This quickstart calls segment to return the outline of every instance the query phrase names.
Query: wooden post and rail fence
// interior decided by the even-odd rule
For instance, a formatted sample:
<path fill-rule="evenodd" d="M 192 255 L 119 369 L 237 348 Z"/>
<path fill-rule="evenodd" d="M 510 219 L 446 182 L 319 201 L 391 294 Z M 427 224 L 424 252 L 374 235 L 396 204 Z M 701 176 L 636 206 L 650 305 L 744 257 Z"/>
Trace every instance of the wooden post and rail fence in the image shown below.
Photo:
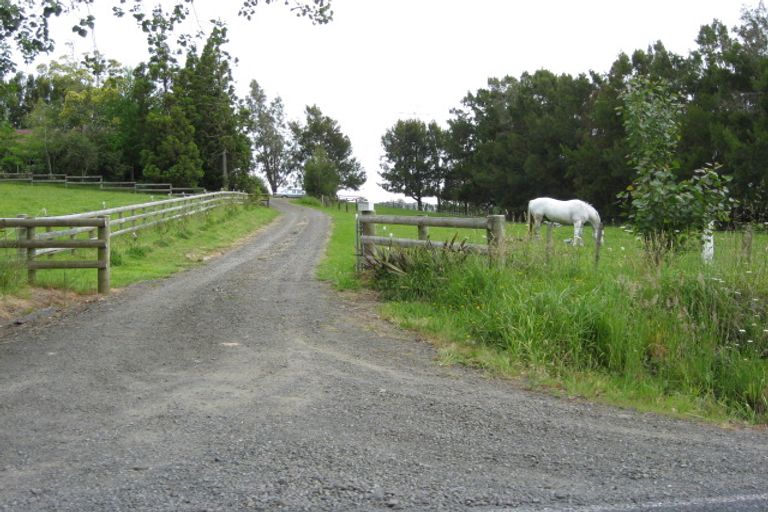
<path fill-rule="evenodd" d="M 443 227 L 486 230 L 487 245 L 477 244 L 464 244 L 462 248 L 481 253 L 487 253 L 492 264 L 503 265 L 506 257 L 505 222 L 505 215 L 490 215 L 486 217 L 439 217 L 415 216 L 378 215 L 372 210 L 363 209 L 358 217 L 359 246 L 358 251 L 364 261 L 375 252 L 375 246 L 408 248 L 423 247 L 444 247 L 446 242 L 430 241 L 428 227 Z M 411 225 L 418 227 L 418 239 L 376 236 L 375 224 Z M 603 232 L 603 225 L 599 224 L 595 230 L 596 242 L 594 260 L 595 268 L 599 263 Z M 552 250 L 552 223 L 547 223 L 546 253 L 548 261 Z"/>
<path fill-rule="evenodd" d="M 177 195 L 193 195 L 207 192 L 201 187 L 176 187 L 169 183 L 140 183 L 132 181 L 105 181 L 102 176 L 95 175 L 85 176 L 77 176 L 62 174 L 26 173 L 6 173 L 0 172 L 0 182 L 7 182 L 26 183 L 31 185 L 38 184 L 57 184 L 66 187 L 72 186 L 90 188 L 97 188 L 101 190 L 118 191 L 131 191 L 137 193 Z"/>
<path fill-rule="evenodd" d="M 248 198 L 248 194 L 236 192 L 215 192 L 201 195 L 143 203 L 96 211 L 62 216 L 29 218 L 25 216 L 13 218 L 0 218 L 0 249 L 18 249 L 18 259 L 26 265 L 28 281 L 34 285 L 37 270 L 48 269 L 98 269 L 98 292 L 104 294 L 110 291 L 110 243 L 111 237 L 132 233 L 171 221 L 202 213 L 217 207 L 229 204 L 241 204 Z M 39 261 L 38 257 L 65 251 L 96 248 L 97 254 L 95 260 L 74 260 L 62 259 Z M 46 228 L 45 232 L 38 232 L 37 228 Z M 51 228 L 66 228 L 57 231 Z"/>
<path fill-rule="evenodd" d="M 443 247 L 447 243 L 429 240 L 429 227 L 443 227 L 486 230 L 487 245 L 481 244 L 465 244 L 463 248 L 480 253 L 487 253 L 493 264 L 503 265 L 505 258 L 505 215 L 493 215 L 475 218 L 445 217 L 377 215 L 371 210 L 362 210 L 358 217 L 360 253 L 364 260 L 373 254 L 376 246 L 409 248 L 418 247 Z M 400 238 L 376 236 L 375 224 L 409 225 L 418 227 L 418 239 Z"/>
<path fill-rule="evenodd" d="M 93 268 L 97 269 L 98 293 L 105 294 L 110 290 L 110 220 L 108 216 L 102 216 L 91 218 L 68 219 L 59 217 L 37 218 L 29 218 L 22 216 L 18 218 L 0 218 L 0 229 L 15 228 L 17 235 L 17 240 L 0 240 L 0 248 L 17 248 L 21 259 L 25 262 L 28 274 L 28 282 L 33 285 L 36 280 L 36 271 L 43 269 L 84 269 Z M 97 238 L 79 239 L 37 239 L 35 230 L 39 227 L 60 227 L 97 229 Z M 40 261 L 35 259 L 38 249 L 71 250 L 94 248 L 98 251 L 95 260 L 74 260 Z"/>

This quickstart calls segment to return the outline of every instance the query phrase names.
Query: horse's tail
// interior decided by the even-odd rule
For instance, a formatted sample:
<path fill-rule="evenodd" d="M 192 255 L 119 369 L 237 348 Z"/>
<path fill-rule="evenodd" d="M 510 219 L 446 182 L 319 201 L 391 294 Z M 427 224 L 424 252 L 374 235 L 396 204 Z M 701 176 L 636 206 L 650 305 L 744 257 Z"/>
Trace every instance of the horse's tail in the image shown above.
<path fill-rule="evenodd" d="M 594 238 L 597 240 L 598 229 L 601 233 L 600 243 L 602 243 L 604 238 L 604 233 L 603 229 L 604 227 L 600 216 L 596 209 L 591 205 L 589 205 L 591 209 L 593 216 L 590 222 L 592 225 Z"/>

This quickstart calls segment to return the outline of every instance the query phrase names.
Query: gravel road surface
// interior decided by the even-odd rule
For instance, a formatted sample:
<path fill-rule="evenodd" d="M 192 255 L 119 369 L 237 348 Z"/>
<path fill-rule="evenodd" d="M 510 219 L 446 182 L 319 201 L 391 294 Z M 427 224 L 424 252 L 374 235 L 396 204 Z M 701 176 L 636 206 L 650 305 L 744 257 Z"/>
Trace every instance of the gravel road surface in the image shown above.
<path fill-rule="evenodd" d="M 232 252 L 172 278 L 129 287 L 107 298 L 44 318 L 0 328 L 0 511 L 438 510 L 593 511 L 768 511 L 768 433 L 759 430 L 718 428 L 523 391 L 512 382 L 487 378 L 474 370 L 438 366 L 432 346 L 378 319 L 372 303 L 341 296 L 312 276 L 327 239 L 331 221 L 322 213 L 275 200 L 282 217 Z"/>

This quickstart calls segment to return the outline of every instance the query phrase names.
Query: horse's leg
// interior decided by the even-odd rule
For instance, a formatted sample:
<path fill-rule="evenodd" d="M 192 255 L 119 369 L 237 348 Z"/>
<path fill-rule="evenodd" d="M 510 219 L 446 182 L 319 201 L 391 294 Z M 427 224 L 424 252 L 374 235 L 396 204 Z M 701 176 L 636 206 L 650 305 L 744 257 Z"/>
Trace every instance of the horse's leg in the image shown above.
<path fill-rule="evenodd" d="M 543 218 L 543 215 L 534 215 L 534 230 L 535 236 L 538 240 L 540 237 L 540 230 Z"/>
<path fill-rule="evenodd" d="M 583 246 L 582 232 L 583 230 L 583 222 L 577 220 L 574 224 L 574 238 L 573 245 L 578 246 Z"/>

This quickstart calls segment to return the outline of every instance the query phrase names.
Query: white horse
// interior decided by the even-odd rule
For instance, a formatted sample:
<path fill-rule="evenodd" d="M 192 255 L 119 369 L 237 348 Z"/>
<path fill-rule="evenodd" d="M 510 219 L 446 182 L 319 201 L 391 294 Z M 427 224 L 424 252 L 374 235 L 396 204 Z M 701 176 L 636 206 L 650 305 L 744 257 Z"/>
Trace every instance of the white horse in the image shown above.
<path fill-rule="evenodd" d="M 593 236 L 597 240 L 597 231 L 601 223 L 600 216 L 594 207 L 588 203 L 577 199 L 562 201 L 546 197 L 530 200 L 528 206 L 528 226 L 529 236 L 533 231 L 538 236 L 541 223 L 543 219 L 562 224 L 571 224 L 575 227 L 573 245 L 583 245 L 582 232 L 584 223 L 590 223 L 593 229 Z"/>

